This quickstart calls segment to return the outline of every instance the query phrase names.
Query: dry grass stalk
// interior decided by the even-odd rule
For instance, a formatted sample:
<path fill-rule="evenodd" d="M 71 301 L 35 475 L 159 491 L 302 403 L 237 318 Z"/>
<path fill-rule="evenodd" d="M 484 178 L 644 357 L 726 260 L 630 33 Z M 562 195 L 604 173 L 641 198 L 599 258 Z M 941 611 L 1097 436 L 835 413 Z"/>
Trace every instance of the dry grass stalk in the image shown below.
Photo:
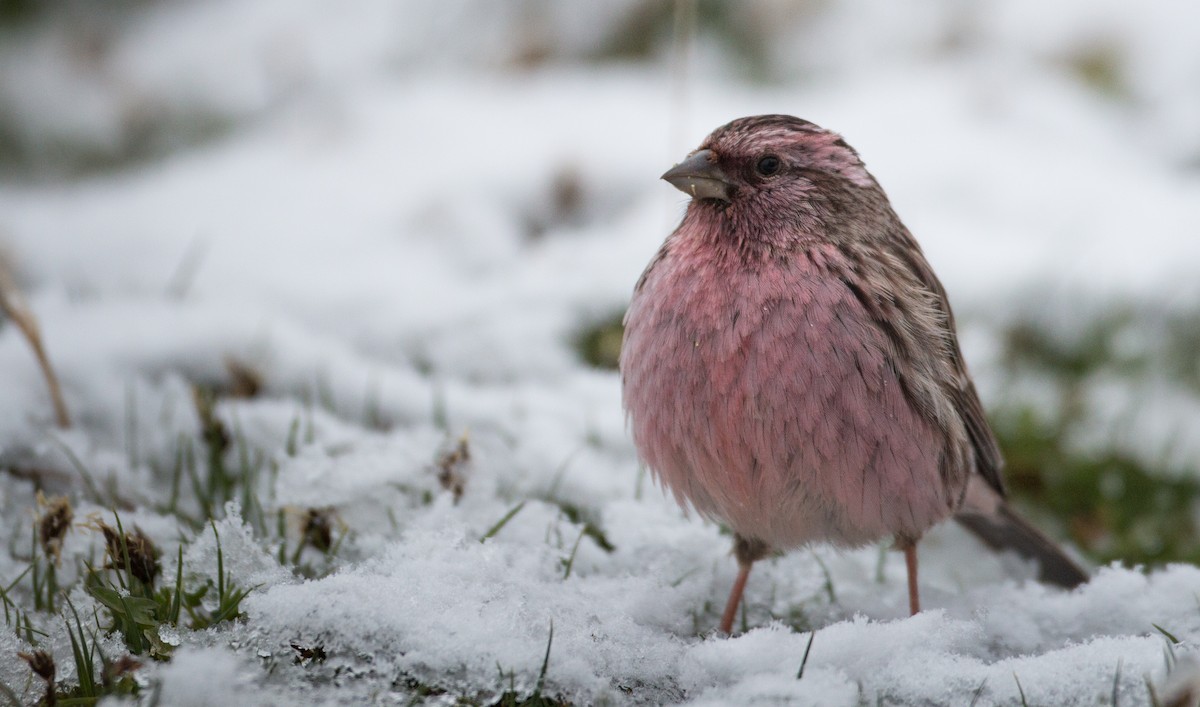
<path fill-rule="evenodd" d="M 226 357 L 224 361 L 225 367 L 230 377 L 228 394 L 232 397 L 242 399 L 256 398 L 263 390 L 263 376 L 261 372 L 247 364 L 232 357 Z"/>
<path fill-rule="evenodd" d="M 38 505 L 44 509 L 38 520 L 39 541 L 47 558 L 51 558 L 56 564 L 60 561 L 63 542 L 73 520 L 73 511 L 67 496 L 57 496 L 47 501 L 39 490 L 38 497 Z"/>
<path fill-rule="evenodd" d="M 22 333 L 32 348 L 48 386 L 52 401 L 58 427 L 65 429 L 71 427 L 70 418 L 62 394 L 58 379 L 46 353 L 37 320 L 29 308 L 4 259 L 0 255 L 0 310 L 5 313 Z"/>
<path fill-rule="evenodd" d="M 302 546 L 306 544 L 323 553 L 328 553 L 334 546 L 334 525 L 340 523 L 333 508 L 311 508 L 304 511 L 301 522 Z"/>
<path fill-rule="evenodd" d="M 48 707 L 55 707 L 57 695 L 55 691 L 56 665 L 53 657 L 48 651 L 38 650 L 31 653 L 20 652 L 16 655 L 29 665 L 31 671 L 46 682 L 47 688 L 42 703 Z"/>
<path fill-rule="evenodd" d="M 443 488 L 451 492 L 455 505 L 459 502 L 465 490 L 467 468 L 471 458 L 468 435 L 464 433 L 453 448 L 440 455 L 436 463 L 438 471 L 438 481 Z"/>
<path fill-rule="evenodd" d="M 102 532 L 105 538 L 106 552 L 109 559 L 106 569 L 124 570 L 148 587 L 153 588 L 157 577 L 161 570 L 158 549 L 146 535 L 138 528 L 124 534 L 97 518 L 93 518 L 90 527 Z"/>

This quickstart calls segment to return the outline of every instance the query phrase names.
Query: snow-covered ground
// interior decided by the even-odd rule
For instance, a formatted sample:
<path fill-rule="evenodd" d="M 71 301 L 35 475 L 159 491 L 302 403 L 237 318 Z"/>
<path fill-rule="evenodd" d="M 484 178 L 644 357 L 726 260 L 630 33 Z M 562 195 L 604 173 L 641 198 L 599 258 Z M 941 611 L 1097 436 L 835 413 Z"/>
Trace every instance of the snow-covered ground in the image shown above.
<path fill-rule="evenodd" d="M 1200 9 L 1175 3 L 1067 2 L 740 4 L 724 14 L 736 32 L 714 35 L 705 23 L 686 53 L 672 47 L 669 15 L 647 57 L 597 60 L 658 3 L 357 2 L 350 7 L 308 0 L 173 1 L 130 5 L 106 18 L 75 10 L 7 30 L 0 42 L 0 246 L 38 317 L 76 426 L 59 432 L 35 361 L 13 325 L 0 328 L 1 589 L 28 566 L 36 484 L 73 497 L 78 520 L 120 502 L 124 527 L 137 525 L 160 546 L 165 576 L 173 579 L 180 544 L 189 584 L 216 575 L 216 542 L 167 511 L 180 449 L 203 454 L 191 385 L 226 385 L 231 361 L 262 377 L 258 396 L 221 399 L 215 412 L 234 437 L 226 458 L 256 469 L 257 509 L 228 505 L 217 524 L 226 570 L 250 590 L 241 621 L 166 634 L 173 655 L 136 673 L 161 704 L 404 704 L 531 694 L 550 643 L 543 695 L 588 703 L 1021 704 L 1145 704 L 1200 668 L 1188 658 L 1200 637 L 1200 569 L 1100 568 L 1091 584 L 1068 594 L 1027 581 L 1028 567 L 991 555 L 955 527 L 935 530 L 922 545 L 923 614 L 907 617 L 903 559 L 876 547 L 848 553 L 817 547 L 760 563 L 750 581 L 743 634 L 730 639 L 710 635 L 735 571 L 726 535 L 683 513 L 640 472 L 623 420 L 617 373 L 589 368 L 575 351 L 579 333 L 620 313 L 640 271 L 679 217 L 685 199 L 656 177 L 722 122 L 757 112 L 793 113 L 840 131 L 858 148 L 927 252 L 965 322 L 964 347 L 987 398 L 1002 395 L 989 326 L 1037 303 L 1069 329 L 1080 318 L 1127 299 L 1167 311 L 1200 305 Z M 1200 407 L 1187 396 L 1165 401 L 1143 438 L 1193 460 L 1200 454 Z M 0 632 L 0 680 L 24 701 L 36 701 L 42 687 L 15 653 L 31 649 L 8 628 Z M 333 507 L 337 552 L 295 551 L 305 509 Z M 83 558 L 100 563 L 103 536 L 79 525 L 66 537 L 60 581 L 75 581 Z M 66 685 L 74 679 L 67 625 L 59 615 L 33 613 Z M 470 459 L 452 468 L 464 485 L 460 500 L 439 481 L 439 462 L 465 434 Z M 98 604 L 76 584 L 70 598 L 83 617 Z M 756 38 L 750 69 L 730 36 Z M 1118 412 L 1131 392 L 1115 385 L 1106 404 Z M 126 651 L 116 636 L 101 639 L 110 659 Z M 88 493 L 72 455 L 100 490 Z M 197 512 L 185 481 L 181 509 Z"/>

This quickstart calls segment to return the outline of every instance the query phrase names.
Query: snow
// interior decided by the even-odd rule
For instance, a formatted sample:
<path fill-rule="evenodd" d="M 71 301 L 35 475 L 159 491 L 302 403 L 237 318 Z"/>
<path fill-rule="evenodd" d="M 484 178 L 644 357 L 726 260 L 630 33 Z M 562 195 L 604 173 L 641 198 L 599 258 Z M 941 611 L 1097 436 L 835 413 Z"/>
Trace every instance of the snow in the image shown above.
<path fill-rule="evenodd" d="M 964 321 L 964 346 L 987 399 L 997 400 L 995 323 L 1035 308 L 1070 332 L 1081 316 L 1131 299 L 1157 312 L 1194 307 L 1200 294 L 1200 172 L 1197 9 L 1159 3 L 1027 2 L 879 4 L 850 0 L 793 13 L 780 3 L 748 2 L 737 26 L 761 39 L 769 80 L 752 81 L 731 47 L 698 40 L 682 94 L 666 37 L 647 60 L 597 61 L 639 3 L 360 3 L 336 9 L 319 2 L 177 0 L 126 7 L 88 34 L 67 10 L 0 39 L 0 145 L 16 145 L 0 181 L 0 242 L 38 317 L 77 427 L 59 432 L 36 364 L 12 325 L 0 330 L 0 467 L 40 471 L 49 492 L 72 492 L 78 517 L 111 517 L 106 499 L 87 498 L 65 449 L 131 509 L 120 516 L 159 543 L 167 576 L 182 545 L 189 581 L 217 580 L 213 529 L 194 532 L 165 510 L 180 439 L 198 436 L 190 384 L 226 382 L 230 359 L 262 375 L 261 396 L 220 401 L 216 413 L 264 469 L 255 486 L 270 526 L 282 512 L 286 532 L 262 538 L 248 508 L 231 505 L 216 524 L 226 570 L 248 589 L 244 621 L 180 634 L 171 660 L 139 671 L 166 704 L 406 704 L 419 684 L 484 701 L 533 690 L 550 643 L 545 692 L 581 703 L 817 704 L 1018 704 L 1021 687 L 1029 704 L 1097 704 L 1118 688 L 1121 704 L 1148 704 L 1147 681 L 1169 692 L 1162 627 L 1181 639 L 1174 682 L 1183 683 L 1200 629 L 1196 567 L 1100 568 L 1093 582 L 1069 594 L 1035 584 L 1019 559 L 992 556 L 955 527 L 938 528 L 921 544 L 924 614 L 907 617 L 903 559 L 878 547 L 841 553 L 822 546 L 761 562 L 749 582 L 745 633 L 727 639 L 711 635 L 735 571 L 727 535 L 683 513 L 641 473 L 623 422 L 617 374 L 586 367 L 572 348 L 578 332 L 621 311 L 639 273 L 680 215 L 685 199 L 655 178 L 719 123 L 754 112 L 792 112 L 838 130 L 860 151 L 925 249 Z M 1195 399 L 1158 380 L 1140 388 L 1115 377 L 1092 382 L 1095 439 L 1183 462 L 1200 450 Z M 0 587 L 26 567 L 35 487 L 22 475 L 0 474 L 0 540 Z M 333 507 L 346 536 L 333 556 L 303 550 L 307 572 L 279 564 L 280 546 L 295 551 L 303 509 Z M 41 690 L 15 654 L 29 648 L 8 630 L 0 632 L 0 681 L 29 701 Z M 99 533 L 76 526 L 64 546 L 63 582 L 103 552 Z M 465 434 L 470 450 L 459 502 L 438 483 L 438 459 Z M 1116 62 L 1117 89 L 1089 86 L 1071 66 L 1098 46 Z M 68 677 L 70 648 L 61 619 L 46 614 L 47 644 Z M 297 647 L 324 649 L 324 661 L 296 661 Z M 562 189 L 581 193 L 580 208 L 560 204 Z M 71 601 L 86 616 L 92 600 L 77 590 Z M 483 536 L 520 503 L 520 510 L 489 539 Z"/>
<path fill-rule="evenodd" d="M 159 695 L 160 703 L 187 707 L 223 704 L 272 703 L 269 693 L 254 685 L 254 671 L 235 653 L 227 649 L 212 647 L 201 648 L 183 647 L 173 654 L 171 662 L 161 669 L 163 687 Z"/>

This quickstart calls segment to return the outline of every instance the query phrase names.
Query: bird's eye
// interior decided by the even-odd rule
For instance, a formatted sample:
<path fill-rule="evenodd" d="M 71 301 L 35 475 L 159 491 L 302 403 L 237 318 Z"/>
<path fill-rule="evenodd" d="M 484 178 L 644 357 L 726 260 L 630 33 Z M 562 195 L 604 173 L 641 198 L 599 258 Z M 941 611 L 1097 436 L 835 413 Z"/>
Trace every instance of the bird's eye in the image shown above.
<path fill-rule="evenodd" d="M 781 162 L 779 158 L 773 155 L 768 155 L 759 159 L 756 166 L 757 172 L 763 176 L 770 176 L 776 174 L 779 170 L 781 166 Z"/>

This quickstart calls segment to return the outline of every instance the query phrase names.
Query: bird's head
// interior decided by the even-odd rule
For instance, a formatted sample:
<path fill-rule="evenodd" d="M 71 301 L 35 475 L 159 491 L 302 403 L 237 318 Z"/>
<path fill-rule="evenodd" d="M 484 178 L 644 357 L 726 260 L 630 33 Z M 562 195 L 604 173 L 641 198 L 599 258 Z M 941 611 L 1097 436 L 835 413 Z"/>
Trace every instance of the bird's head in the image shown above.
<path fill-rule="evenodd" d="M 717 129 L 704 140 L 699 149 L 664 174 L 662 178 L 693 198 L 693 205 L 724 210 L 767 209 L 780 215 L 809 201 L 814 191 L 825 187 L 878 189 L 876 183 L 867 171 L 857 153 L 838 135 L 807 121 L 787 115 L 764 115 L 737 119 Z"/>

